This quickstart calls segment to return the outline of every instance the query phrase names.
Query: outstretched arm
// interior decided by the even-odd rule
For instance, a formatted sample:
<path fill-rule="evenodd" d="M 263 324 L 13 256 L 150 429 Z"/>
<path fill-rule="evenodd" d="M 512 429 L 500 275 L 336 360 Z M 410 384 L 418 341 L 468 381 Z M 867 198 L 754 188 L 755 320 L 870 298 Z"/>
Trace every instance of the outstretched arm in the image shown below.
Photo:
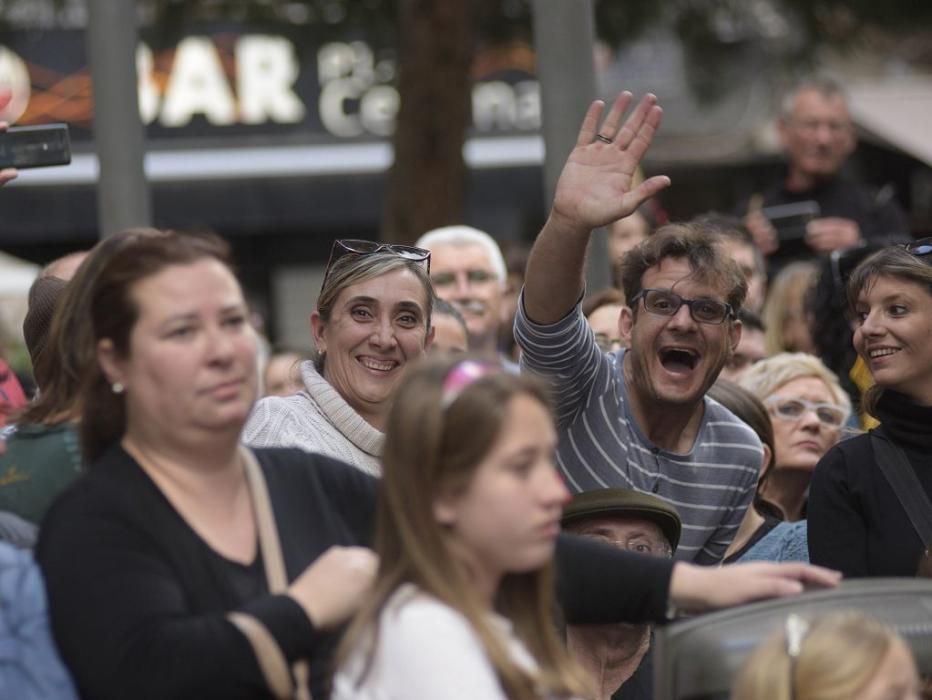
<path fill-rule="evenodd" d="M 646 95 L 622 125 L 622 118 L 632 99 L 631 93 L 623 92 L 617 98 L 600 128 L 599 124 L 605 104 L 598 100 L 591 105 L 583 121 L 575 147 L 569 156 L 559 179 L 551 213 L 532 250 L 526 274 L 524 304 L 529 318 L 539 324 L 549 324 L 563 318 L 573 307 L 582 291 L 585 252 L 592 230 L 629 215 L 644 201 L 669 185 L 669 178 L 661 176 L 652 177 L 632 189 L 633 174 L 651 142 L 661 119 L 662 111 L 652 94 Z"/>

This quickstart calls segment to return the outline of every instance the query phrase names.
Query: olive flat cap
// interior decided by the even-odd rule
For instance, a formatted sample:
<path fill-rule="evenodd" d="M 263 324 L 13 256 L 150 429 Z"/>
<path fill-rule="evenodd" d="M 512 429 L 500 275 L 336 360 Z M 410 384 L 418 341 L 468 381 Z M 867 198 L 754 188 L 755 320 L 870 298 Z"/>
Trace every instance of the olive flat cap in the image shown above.
<path fill-rule="evenodd" d="M 654 495 L 624 488 L 607 488 L 578 493 L 564 509 L 562 523 L 564 527 L 589 518 L 610 516 L 643 518 L 658 525 L 674 551 L 678 544 L 681 532 L 681 520 L 675 508 L 666 501 Z"/>

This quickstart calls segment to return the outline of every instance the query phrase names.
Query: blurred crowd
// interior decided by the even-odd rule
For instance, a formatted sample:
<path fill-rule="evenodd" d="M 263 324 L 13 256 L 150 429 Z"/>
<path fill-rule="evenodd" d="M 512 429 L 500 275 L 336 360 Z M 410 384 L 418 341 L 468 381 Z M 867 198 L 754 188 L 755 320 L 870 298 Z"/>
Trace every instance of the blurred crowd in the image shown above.
<path fill-rule="evenodd" d="M 334 240 L 319 296 L 309 311 L 311 339 L 307 350 L 274 348 L 257 332 L 224 241 L 215 235 L 132 228 L 45 266 L 33 284 L 23 329 L 36 390 L 28 397 L 7 365 L 0 364 L 3 428 L 0 459 L 0 601 L 0 640 L 24 651 L 0 663 L 2 697 L 419 699 L 454 698 L 652 698 L 655 626 L 684 615 L 837 584 L 839 577 L 923 577 L 932 540 L 932 240 L 915 240 L 898 204 L 841 174 L 857 143 L 841 85 L 813 77 L 787 93 L 777 124 L 786 164 L 780 180 L 734 209 L 661 225 L 654 196 L 672 183 L 662 174 L 644 179 L 638 167 L 663 119 L 653 95 L 591 105 L 558 183 L 549 218 L 532 247 L 503 249 L 485 232 L 460 224 L 427 232 L 413 245 L 350 239 Z M 919 676 L 909 648 L 891 629 L 860 613 L 847 612 L 809 618 L 793 616 L 749 657 L 734 686 L 734 698 L 919 698 Z M 613 287 L 588 293 L 584 279 L 591 234 L 605 227 Z"/>

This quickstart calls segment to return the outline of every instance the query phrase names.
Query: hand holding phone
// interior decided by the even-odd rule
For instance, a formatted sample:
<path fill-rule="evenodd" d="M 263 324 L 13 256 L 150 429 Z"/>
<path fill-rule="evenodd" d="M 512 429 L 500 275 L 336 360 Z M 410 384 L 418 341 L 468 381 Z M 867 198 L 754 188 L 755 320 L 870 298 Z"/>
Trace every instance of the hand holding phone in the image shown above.
<path fill-rule="evenodd" d="M 817 201 L 811 200 L 805 200 L 799 202 L 795 202 L 767 207 L 761 209 L 761 214 L 766 217 L 777 233 L 778 239 L 782 242 L 806 238 L 808 223 L 820 217 L 820 207 Z"/>
<path fill-rule="evenodd" d="M 38 126 L 10 127 L 0 132 L 0 169 L 15 168 L 19 169 L 65 165 L 71 162 L 70 142 L 67 124 L 50 124 Z"/>

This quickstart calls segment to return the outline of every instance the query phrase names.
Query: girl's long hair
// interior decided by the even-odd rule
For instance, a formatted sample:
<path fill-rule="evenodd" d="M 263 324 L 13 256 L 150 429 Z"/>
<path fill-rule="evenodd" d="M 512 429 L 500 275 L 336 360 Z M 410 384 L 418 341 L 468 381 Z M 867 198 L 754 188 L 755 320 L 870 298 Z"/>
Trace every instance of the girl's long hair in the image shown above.
<path fill-rule="evenodd" d="M 553 571 L 550 563 L 535 571 L 507 574 L 501 579 L 495 608 L 513 622 L 515 632 L 536 659 L 540 671 L 533 675 L 513 661 L 503 641 L 489 623 L 487 609 L 475 588 L 467 566 L 453 554 L 449 532 L 435 520 L 433 506 L 439 495 L 467 489 L 476 469 L 497 438 L 511 399 L 521 394 L 532 397 L 551 410 L 545 387 L 532 378 L 510 374 L 499 369 L 470 383 L 447 407 L 443 402 L 443 380 L 462 361 L 462 357 L 429 359 L 414 369 L 399 391 L 388 416 L 383 462 L 383 481 L 378 504 L 376 547 L 381 562 L 374 587 L 346 635 L 339 657 L 344 662 L 354 650 L 362 649 L 367 660 L 357 681 L 361 683 L 370 667 L 377 643 L 380 612 L 400 585 L 410 583 L 461 613 L 473 628 L 509 699 L 532 700 L 550 692 L 557 696 L 584 695 L 590 691 L 583 674 L 564 649 L 554 625 Z"/>

